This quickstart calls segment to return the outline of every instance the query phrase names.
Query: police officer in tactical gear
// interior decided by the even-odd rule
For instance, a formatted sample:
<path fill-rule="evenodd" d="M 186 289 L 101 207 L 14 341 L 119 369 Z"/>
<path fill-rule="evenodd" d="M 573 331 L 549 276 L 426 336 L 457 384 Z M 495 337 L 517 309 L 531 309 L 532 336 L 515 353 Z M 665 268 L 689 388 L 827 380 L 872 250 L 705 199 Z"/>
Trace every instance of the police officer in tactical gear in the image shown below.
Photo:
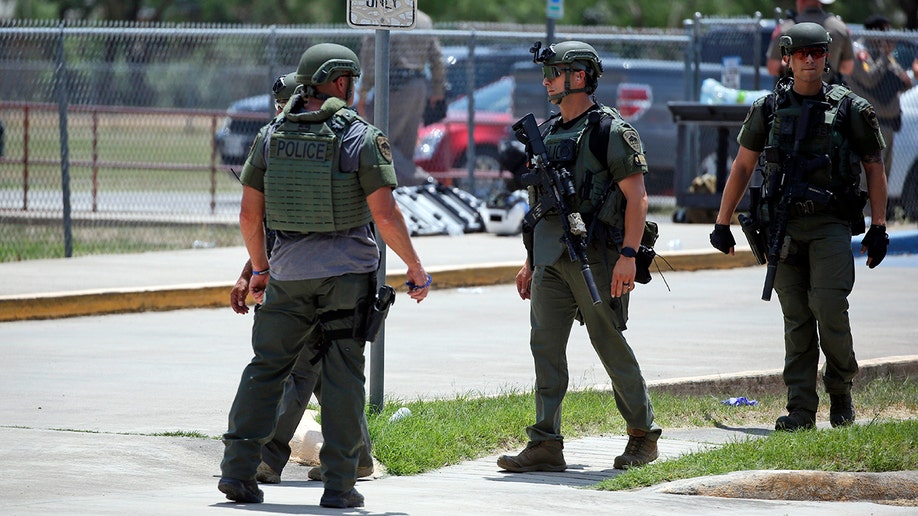
<path fill-rule="evenodd" d="M 786 237 L 782 241 L 774 282 L 784 317 L 785 339 L 785 362 L 783 378 L 788 390 L 787 415 L 777 418 L 775 429 L 789 431 L 814 428 L 819 400 L 817 392 L 817 367 L 821 348 L 826 358 L 822 381 L 831 400 L 830 419 L 832 426 L 847 425 L 856 420 L 851 398 L 852 381 L 858 370 L 849 322 L 847 298 L 853 288 L 855 271 L 850 245 L 852 234 L 863 232 L 863 197 L 858 189 L 861 166 L 865 172 L 872 223 L 861 244 L 870 268 L 877 266 L 885 256 L 888 243 L 885 225 L 887 189 L 881 152 L 885 146 L 873 107 L 845 87 L 822 82 L 830 38 L 823 26 L 813 23 L 799 23 L 790 28 L 779 42 L 794 76 L 780 80 L 773 93 L 754 102 L 738 135 L 740 147 L 726 184 L 711 241 L 714 248 L 733 255 L 735 242 L 729 227 L 730 219 L 748 185 L 761 153 L 766 153 L 764 204 L 753 215 L 767 233 L 777 231 L 775 213 L 786 213 Z M 799 135 L 798 120 L 811 105 L 821 106 L 804 135 Z M 785 191 L 799 194 L 782 196 Z"/>
<path fill-rule="evenodd" d="M 255 355 L 244 371 L 230 415 L 218 489 L 235 502 L 260 503 L 264 499 L 255 479 L 262 447 L 274 434 L 276 410 L 283 394 L 284 382 L 306 345 L 314 356 L 309 362 L 322 377 L 322 427 L 324 443 L 320 453 L 325 490 L 319 505 L 339 508 L 363 506 L 363 497 L 354 488 L 360 450 L 364 445 L 360 430 L 365 407 L 364 366 L 365 320 L 372 301 L 380 258 L 372 223 L 389 246 L 407 265 L 408 295 L 420 303 L 426 296 L 431 283 L 412 244 L 404 220 L 391 191 L 397 186 L 387 137 L 348 108 L 360 69 L 358 58 L 347 46 L 325 43 L 309 47 L 300 58 L 296 80 L 304 86 L 287 104 L 271 128 L 255 141 L 242 171 L 243 193 L 239 224 L 254 269 L 249 291 L 261 306 L 255 313 L 252 342 Z M 264 224 L 277 232 L 270 263 L 265 248 Z"/>
<path fill-rule="evenodd" d="M 648 170 L 639 134 L 612 108 L 598 104 L 592 96 L 603 70 L 599 56 L 590 44 L 569 40 L 543 49 L 539 43 L 533 47 L 534 61 L 542 66 L 543 83 L 550 101 L 561 110 L 540 127 L 551 166 L 563 167 L 571 173 L 576 192 L 570 202 L 572 210 L 579 213 L 588 227 L 586 254 L 602 301 L 594 305 L 579 264 L 573 261 L 560 242 L 564 229 L 558 210 L 551 210 L 532 227 L 531 254 L 515 277 L 520 298 L 531 301 L 531 324 L 530 347 L 534 359 L 536 379 L 536 422 L 527 428 L 529 443 L 518 455 L 502 455 L 497 461 L 498 466 L 510 472 L 565 471 L 561 426 L 561 407 L 569 382 L 565 351 L 575 317 L 586 325 L 593 346 L 612 381 L 615 402 L 626 423 L 629 440 L 624 453 L 614 459 L 614 468 L 638 467 L 657 459 L 657 440 L 663 431 L 655 424 L 653 410 L 638 363 L 623 334 L 627 323 L 629 296 L 635 285 L 635 258 L 643 236 L 647 206 L 643 176 Z M 538 186 L 529 186 L 532 207 L 543 194 Z"/>
<path fill-rule="evenodd" d="M 283 399 L 278 410 L 275 432 L 271 440 L 262 447 L 262 460 L 257 469 L 256 480 L 260 483 L 278 484 L 292 452 L 290 443 L 305 413 L 308 403 L 314 391 L 317 400 L 321 400 L 320 383 L 320 376 L 310 363 L 313 353 L 309 344 L 304 346 L 285 384 Z M 249 312 L 246 300 L 252 275 L 251 260 L 247 260 L 239 277 L 231 290 L 231 308 L 237 313 L 243 315 Z M 299 84 L 296 80 L 296 71 L 275 78 L 272 90 L 276 111 L 275 116 L 280 115 L 289 99 L 293 96 Z M 365 446 L 361 449 L 357 471 L 358 478 L 367 477 L 373 474 L 374 468 L 369 435 L 364 417 L 361 428 Z M 270 258 L 275 237 L 274 230 L 266 229 L 266 254 Z M 309 470 L 308 475 L 310 479 L 321 480 L 321 466 L 315 466 Z M 259 129 L 259 138 L 264 138 L 265 132 L 272 127 L 272 122 Z M 318 334 L 313 334 L 312 338 L 318 338 Z"/>

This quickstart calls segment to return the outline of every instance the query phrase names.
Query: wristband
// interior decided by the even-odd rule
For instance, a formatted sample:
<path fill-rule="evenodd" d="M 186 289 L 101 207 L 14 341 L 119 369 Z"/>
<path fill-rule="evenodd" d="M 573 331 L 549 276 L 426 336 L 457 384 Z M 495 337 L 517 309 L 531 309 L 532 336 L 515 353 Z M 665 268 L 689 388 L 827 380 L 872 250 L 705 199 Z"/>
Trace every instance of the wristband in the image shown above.
<path fill-rule="evenodd" d="M 432 278 L 428 273 L 426 282 L 422 285 L 415 285 L 411 280 L 406 281 L 406 285 L 407 285 L 411 291 L 423 289 L 429 287 L 432 283 Z"/>
<path fill-rule="evenodd" d="M 252 274 L 255 275 L 265 275 L 269 273 L 270 269 L 271 268 L 267 268 L 261 271 L 257 271 L 253 269 Z"/>
<path fill-rule="evenodd" d="M 637 254 L 636 250 L 634 248 L 628 247 L 623 247 L 620 254 L 625 257 L 630 258 L 635 258 Z"/>

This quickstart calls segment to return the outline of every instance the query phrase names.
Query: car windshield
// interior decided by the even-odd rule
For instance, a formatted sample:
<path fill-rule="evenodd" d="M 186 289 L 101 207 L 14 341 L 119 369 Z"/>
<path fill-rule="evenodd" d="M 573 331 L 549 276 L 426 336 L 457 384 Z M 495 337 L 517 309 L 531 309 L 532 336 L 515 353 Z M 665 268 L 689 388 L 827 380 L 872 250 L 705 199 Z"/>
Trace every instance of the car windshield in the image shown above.
<path fill-rule="evenodd" d="M 511 100 L 514 81 L 513 77 L 506 76 L 502 78 L 478 89 L 474 92 L 475 110 L 478 111 L 510 113 L 511 109 Z M 466 113 L 468 109 L 468 96 L 464 96 L 451 102 L 448 106 L 448 112 L 457 112 Z"/>

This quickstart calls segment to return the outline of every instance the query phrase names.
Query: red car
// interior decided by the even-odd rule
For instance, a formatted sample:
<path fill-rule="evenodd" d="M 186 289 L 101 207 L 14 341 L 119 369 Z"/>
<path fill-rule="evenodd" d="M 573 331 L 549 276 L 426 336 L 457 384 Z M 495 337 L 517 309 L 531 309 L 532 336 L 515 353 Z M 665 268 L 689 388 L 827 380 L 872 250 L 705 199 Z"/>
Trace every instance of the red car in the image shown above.
<path fill-rule="evenodd" d="M 454 100 L 449 104 L 446 117 L 441 121 L 421 128 L 414 156 L 415 163 L 443 183 L 462 183 L 467 176 L 467 152 L 469 144 L 468 96 Z M 514 81 L 512 77 L 506 76 L 475 91 L 474 98 L 475 103 L 474 114 L 475 170 L 485 174 L 476 173 L 476 177 L 495 177 L 501 170 L 498 160 L 498 145 L 507 135 L 508 128 L 513 122 L 511 104 Z"/>

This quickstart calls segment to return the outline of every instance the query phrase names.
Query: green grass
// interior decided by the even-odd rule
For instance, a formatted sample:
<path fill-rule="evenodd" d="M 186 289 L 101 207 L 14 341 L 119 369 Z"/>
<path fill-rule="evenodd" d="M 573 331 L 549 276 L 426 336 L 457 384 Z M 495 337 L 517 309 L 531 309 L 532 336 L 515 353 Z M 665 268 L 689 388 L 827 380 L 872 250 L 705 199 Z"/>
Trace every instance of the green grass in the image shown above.
<path fill-rule="evenodd" d="M 72 229 L 73 256 L 82 256 L 96 254 L 114 254 L 169 250 L 188 249 L 203 245 L 209 247 L 242 246 L 243 242 L 238 227 L 231 225 L 138 225 L 133 226 L 111 222 L 99 222 L 86 226 L 75 223 Z M 58 258 L 64 257 L 64 241 L 62 225 L 34 224 L 27 225 L 10 223 L 4 224 L 0 233 L 0 262 Z"/>
<path fill-rule="evenodd" d="M 775 434 L 754 443 L 733 443 L 715 451 L 699 454 L 693 459 L 697 469 L 686 468 L 682 474 L 693 476 L 747 469 L 789 469 L 789 459 L 793 458 L 808 468 L 836 471 L 859 471 L 861 467 L 918 469 L 918 453 L 902 454 L 902 446 L 909 444 L 909 449 L 918 449 L 918 421 L 918 381 L 882 379 L 856 388 L 853 393 L 859 421 L 875 420 L 872 425 L 790 434 Z M 517 450 L 526 443 L 525 427 L 533 422 L 534 404 L 532 393 L 508 392 L 493 397 L 461 396 L 451 399 L 427 401 L 389 400 L 382 413 L 367 415 L 376 458 L 394 475 L 411 475 L 509 450 Z M 772 428 L 776 417 L 784 413 L 785 396 L 781 395 L 756 396 L 758 406 L 732 407 L 720 402 L 731 395 L 679 396 L 650 392 L 658 424 L 665 430 L 716 426 Z M 610 392 L 587 390 L 568 393 L 565 399 L 562 431 L 566 439 L 605 434 L 624 435 L 625 429 Z M 615 477 L 622 486 L 602 488 L 627 488 L 629 482 L 644 485 L 671 479 L 677 474 L 665 468 L 676 468 L 677 461 L 661 461 Z M 401 406 L 409 407 L 413 415 L 391 423 L 387 420 Z M 775 452 L 762 451 L 760 456 L 749 453 L 758 447 L 775 448 Z M 888 438 L 897 433 L 904 434 L 906 441 Z M 646 479 L 631 480 L 631 475 L 652 475 Z M 817 417 L 824 422 L 828 417 L 825 408 Z M 899 455 L 899 462 L 886 461 L 892 455 Z M 840 440 L 841 449 L 826 444 Z M 828 407 L 826 395 L 820 405 Z M 893 420 L 913 418 L 905 423 Z"/>
<path fill-rule="evenodd" d="M 689 454 L 675 459 L 656 462 L 642 468 L 630 470 L 600 483 L 597 488 L 603 490 L 617 490 L 638 488 L 681 479 L 723 474 L 743 470 L 817 470 L 839 472 L 886 472 L 918 469 L 918 420 L 912 419 L 903 421 L 872 421 L 866 424 L 834 429 L 792 432 L 774 432 L 763 438 L 750 438 L 729 443 L 710 451 Z"/>

